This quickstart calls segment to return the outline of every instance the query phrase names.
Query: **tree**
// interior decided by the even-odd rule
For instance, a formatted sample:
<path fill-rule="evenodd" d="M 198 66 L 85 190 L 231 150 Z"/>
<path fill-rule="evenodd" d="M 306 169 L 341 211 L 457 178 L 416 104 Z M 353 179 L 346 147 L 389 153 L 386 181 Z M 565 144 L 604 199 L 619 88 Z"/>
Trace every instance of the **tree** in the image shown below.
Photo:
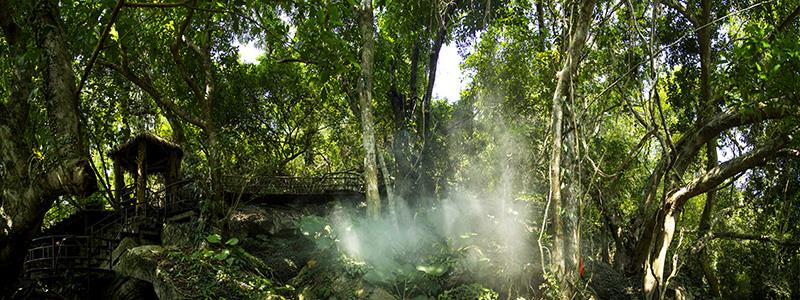
<path fill-rule="evenodd" d="M 373 218 L 378 218 L 381 213 L 381 206 L 380 197 L 378 193 L 377 178 L 376 148 L 373 116 L 372 109 L 372 90 L 374 55 L 374 31 L 372 5 L 372 0 L 362 0 L 359 9 L 359 20 L 362 45 L 361 52 L 361 72 L 358 83 L 358 95 L 361 113 L 362 134 L 363 144 L 365 150 L 364 167 L 364 175 L 366 192 L 367 208 L 367 215 Z"/>
<path fill-rule="evenodd" d="M 176 19 L 177 26 L 173 26 L 173 32 L 166 32 L 161 29 L 141 32 L 142 40 L 157 41 L 158 37 L 146 36 L 151 33 L 161 34 L 162 41 L 170 41 L 169 45 L 159 49 L 169 49 L 168 54 L 158 50 L 147 49 L 157 58 L 153 61 L 158 64 L 171 63 L 168 69 L 179 81 L 172 81 L 174 90 L 186 90 L 191 95 L 187 100 L 194 104 L 199 110 L 184 108 L 174 100 L 168 99 L 150 76 L 153 72 L 148 72 L 163 66 L 135 66 L 131 60 L 129 52 L 153 46 L 138 44 L 133 41 L 118 41 L 118 57 L 111 56 L 101 63 L 114 70 L 147 93 L 170 121 L 178 143 L 185 138 L 183 132 L 183 123 L 198 127 L 202 132 L 210 177 L 212 197 L 203 201 L 200 226 L 203 231 L 209 229 L 218 230 L 220 226 L 219 222 L 224 218 L 224 192 L 222 184 L 222 148 L 220 141 L 221 124 L 215 109 L 223 102 L 217 89 L 218 79 L 215 75 L 218 71 L 218 64 L 212 58 L 212 50 L 219 45 L 214 44 L 216 38 L 215 33 L 216 29 L 213 23 L 215 12 L 203 12 L 195 16 L 195 12 L 197 4 L 194 0 L 181 3 L 171 4 L 164 6 L 177 9 L 184 8 L 186 13 Z M 157 8 L 162 6 L 131 3 L 127 3 L 126 7 Z M 136 19 L 127 26 L 139 26 Z M 192 72 L 195 68 L 203 71 L 199 74 Z M 141 74 L 134 70 L 143 69 Z M 138 60 L 139 64 L 147 61 Z M 165 38 L 171 34 L 171 38 Z"/>
<path fill-rule="evenodd" d="M 57 4 L 47 1 L 37 1 L 17 6 L 6 0 L 0 2 L 0 25 L 3 31 L 3 60 L 13 61 L 12 77 L 4 85 L 11 87 L 11 91 L 0 104 L 0 148 L 3 154 L 0 172 L 3 176 L 0 215 L 0 267 L 4 271 L 0 275 L 0 293 L 7 294 L 20 273 L 28 244 L 40 227 L 45 213 L 57 198 L 64 196 L 86 196 L 97 190 L 96 180 L 90 165 L 87 146 L 82 127 L 79 108 L 79 96 L 75 82 L 75 74 L 72 68 L 73 57 L 66 45 L 64 28 Z M 31 116 L 40 104 L 44 106 L 49 133 L 34 133 L 32 127 L 36 121 Z M 50 144 L 39 143 L 33 134 L 41 134 L 50 138 Z M 42 87 L 35 87 L 33 79 L 40 79 Z M 35 22 L 22 22 L 29 17 Z M 42 90 L 41 94 L 33 92 L 38 88 Z M 42 74 L 35 74 L 38 69 Z"/>
<path fill-rule="evenodd" d="M 577 72 L 582 50 L 587 38 L 595 6 L 594 0 L 585 0 L 580 3 L 578 7 L 579 14 L 569 28 L 568 44 L 564 53 L 563 67 L 556 75 L 557 81 L 552 102 L 552 143 L 550 159 L 550 200 L 553 205 L 553 215 L 554 237 L 552 256 L 552 263 L 561 288 L 561 299 L 571 299 L 574 293 L 577 279 L 578 262 L 581 254 L 580 247 L 579 205 L 577 195 L 571 194 L 566 199 L 562 199 L 561 168 L 561 154 L 565 141 L 562 136 L 563 118 L 563 106 L 567 99 L 574 96 L 574 91 L 571 87 L 574 81 L 573 77 Z"/>

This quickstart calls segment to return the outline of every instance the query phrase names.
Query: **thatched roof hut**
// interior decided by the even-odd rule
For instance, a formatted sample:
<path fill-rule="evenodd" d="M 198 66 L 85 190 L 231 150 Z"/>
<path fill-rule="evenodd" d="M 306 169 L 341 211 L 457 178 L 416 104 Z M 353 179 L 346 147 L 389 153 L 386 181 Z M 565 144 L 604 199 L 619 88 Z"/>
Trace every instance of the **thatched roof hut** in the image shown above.
<path fill-rule="evenodd" d="M 148 133 L 143 133 L 136 136 L 127 142 L 120 145 L 110 153 L 111 158 L 114 160 L 115 164 L 124 170 L 132 173 L 136 173 L 137 167 L 137 159 L 141 144 L 145 147 L 145 163 L 144 167 L 149 174 L 160 173 L 165 173 L 169 171 L 170 164 L 169 163 L 170 157 L 174 157 L 179 162 L 183 156 L 183 150 L 176 144 L 155 135 Z"/>
<path fill-rule="evenodd" d="M 140 204 L 146 201 L 145 194 L 148 175 L 155 174 L 164 174 L 164 185 L 168 188 L 167 193 L 175 195 L 177 188 L 173 183 L 177 183 L 180 176 L 180 163 L 183 156 L 183 150 L 177 145 L 157 136 L 147 133 L 142 133 L 113 150 L 110 155 L 114 162 L 115 186 L 117 203 L 115 207 L 125 200 L 126 189 L 124 177 L 126 172 L 133 175 L 134 181 L 136 202 Z"/>

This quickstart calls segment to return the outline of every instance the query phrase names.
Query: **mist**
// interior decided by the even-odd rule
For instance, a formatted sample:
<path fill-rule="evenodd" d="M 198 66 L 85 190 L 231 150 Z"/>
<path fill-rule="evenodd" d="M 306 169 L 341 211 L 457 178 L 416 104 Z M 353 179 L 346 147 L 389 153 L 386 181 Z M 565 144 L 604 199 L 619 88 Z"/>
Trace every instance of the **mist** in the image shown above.
<path fill-rule="evenodd" d="M 523 139 L 493 119 L 493 126 L 483 128 L 489 131 L 488 139 L 477 158 L 466 149 L 471 145 L 449 141 L 448 162 L 458 167 L 460 181 L 452 182 L 443 199 L 421 199 L 418 203 L 430 203 L 424 207 L 411 208 L 397 195 L 389 195 L 399 199 L 392 215 L 385 206 L 384 213 L 379 219 L 368 219 L 358 210 L 339 206 L 329 215 L 330 227 L 337 248 L 347 259 L 362 263 L 371 268 L 364 277 L 382 283 L 406 280 L 410 276 L 425 276 L 463 283 L 478 282 L 501 293 L 504 297 L 516 297 L 536 294 L 543 279 L 538 240 L 543 204 L 533 198 L 518 176 L 522 162 L 530 152 L 517 141 Z M 475 122 L 481 122 L 483 118 L 494 119 L 495 112 L 490 108 L 475 115 Z M 450 132 L 448 139 L 457 139 L 464 132 Z"/>

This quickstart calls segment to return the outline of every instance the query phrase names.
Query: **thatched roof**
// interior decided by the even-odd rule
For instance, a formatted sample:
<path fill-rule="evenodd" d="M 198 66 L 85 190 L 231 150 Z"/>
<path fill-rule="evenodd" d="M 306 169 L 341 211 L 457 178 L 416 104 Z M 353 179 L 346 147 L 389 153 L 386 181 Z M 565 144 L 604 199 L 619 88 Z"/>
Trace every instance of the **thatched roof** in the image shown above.
<path fill-rule="evenodd" d="M 120 145 L 115 149 L 111 151 L 110 156 L 118 166 L 127 171 L 133 173 L 136 169 L 136 160 L 138 152 L 138 147 L 143 142 L 146 146 L 146 158 L 145 163 L 148 173 L 160 173 L 165 172 L 169 169 L 168 159 L 172 153 L 177 154 L 178 164 L 183 156 L 183 150 L 176 144 L 155 135 L 148 133 L 141 133 L 127 142 Z"/>

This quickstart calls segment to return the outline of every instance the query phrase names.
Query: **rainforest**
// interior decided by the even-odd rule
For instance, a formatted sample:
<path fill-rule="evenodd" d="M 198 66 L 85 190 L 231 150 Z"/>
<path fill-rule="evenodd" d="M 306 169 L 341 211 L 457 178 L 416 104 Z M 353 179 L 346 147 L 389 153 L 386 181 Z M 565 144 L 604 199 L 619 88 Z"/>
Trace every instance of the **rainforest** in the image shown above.
<path fill-rule="evenodd" d="M 0 0 L 0 299 L 796 299 L 800 298 L 800 65 L 800 1 L 794 0 L 274 0 Z"/>

